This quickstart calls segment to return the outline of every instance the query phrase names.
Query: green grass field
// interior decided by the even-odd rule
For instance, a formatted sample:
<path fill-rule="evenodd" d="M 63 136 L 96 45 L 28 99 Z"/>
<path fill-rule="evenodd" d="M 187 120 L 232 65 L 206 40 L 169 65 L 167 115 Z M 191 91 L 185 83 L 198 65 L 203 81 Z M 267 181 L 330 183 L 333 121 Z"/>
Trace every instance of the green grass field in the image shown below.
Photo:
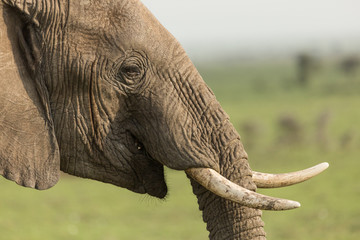
<path fill-rule="evenodd" d="M 300 209 L 283 212 L 264 212 L 265 229 L 269 239 L 320 239 L 335 240 L 360 239 L 360 182 L 357 178 L 360 174 L 360 76 L 348 76 L 340 72 L 335 66 L 335 62 L 330 61 L 312 74 L 307 87 L 298 86 L 296 79 L 296 70 L 292 62 L 278 62 L 238 63 L 215 65 L 199 65 L 200 71 L 231 118 L 232 123 L 239 131 L 249 155 L 250 164 L 254 170 L 268 172 L 281 172 L 298 170 L 325 161 L 330 162 L 330 168 L 323 174 L 305 183 L 291 187 L 273 190 L 259 190 L 259 192 L 274 196 L 297 200 L 303 204 Z M 166 174 L 169 187 L 169 196 L 163 201 L 136 194 L 114 186 L 93 181 L 75 178 L 64 175 L 56 186 L 49 190 L 41 192 L 20 187 L 2 178 L 0 182 L 0 239 L 16 240 L 65 239 L 109 240 L 164 239 L 184 240 L 207 239 L 207 233 L 188 180 L 184 173 L 167 169 Z M 289 119 L 297 134 L 295 136 L 280 123 L 283 118 Z"/>

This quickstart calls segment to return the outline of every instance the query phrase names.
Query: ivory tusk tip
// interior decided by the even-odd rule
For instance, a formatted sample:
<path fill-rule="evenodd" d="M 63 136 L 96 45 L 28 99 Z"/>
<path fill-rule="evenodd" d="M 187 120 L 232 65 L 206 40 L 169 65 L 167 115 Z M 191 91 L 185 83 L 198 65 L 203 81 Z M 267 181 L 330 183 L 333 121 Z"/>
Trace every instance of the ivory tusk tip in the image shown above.
<path fill-rule="evenodd" d="M 319 164 L 315 166 L 314 165 L 314 169 L 316 169 L 318 173 L 315 175 L 319 174 L 324 171 L 329 167 L 329 163 L 328 162 L 324 162 Z"/>
<path fill-rule="evenodd" d="M 301 204 L 299 202 L 291 200 L 287 200 L 287 207 L 283 209 L 280 210 L 288 210 L 295 209 L 301 207 Z"/>
<path fill-rule="evenodd" d="M 320 164 L 319 165 L 325 170 L 329 167 L 329 163 L 328 162 L 324 162 Z"/>
<path fill-rule="evenodd" d="M 299 202 L 294 201 L 294 208 L 298 208 L 302 206 L 301 205 Z"/>

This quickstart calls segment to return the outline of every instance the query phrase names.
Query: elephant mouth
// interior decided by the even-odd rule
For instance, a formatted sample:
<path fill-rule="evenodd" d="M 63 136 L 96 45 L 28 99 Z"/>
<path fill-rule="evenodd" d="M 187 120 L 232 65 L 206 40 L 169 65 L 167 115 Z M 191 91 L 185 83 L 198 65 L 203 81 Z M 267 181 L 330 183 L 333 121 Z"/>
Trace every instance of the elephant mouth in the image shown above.
<path fill-rule="evenodd" d="M 128 142 L 129 148 L 133 155 L 132 167 L 137 179 L 138 185 L 141 187 L 136 187 L 137 190 L 132 189 L 133 191 L 141 193 L 146 193 L 152 196 L 162 199 L 167 195 L 168 189 L 166 184 L 164 170 L 164 166 L 160 162 L 156 161 L 146 149 L 141 141 L 128 131 Z"/>

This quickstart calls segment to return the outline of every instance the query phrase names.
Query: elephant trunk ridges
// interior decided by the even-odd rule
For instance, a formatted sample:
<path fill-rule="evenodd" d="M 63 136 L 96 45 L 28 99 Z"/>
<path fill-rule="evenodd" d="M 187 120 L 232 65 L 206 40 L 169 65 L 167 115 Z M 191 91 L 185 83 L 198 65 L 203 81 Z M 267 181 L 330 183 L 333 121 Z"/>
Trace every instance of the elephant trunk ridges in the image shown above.
<path fill-rule="evenodd" d="M 198 198 L 199 207 L 203 212 L 203 219 L 207 224 L 207 228 L 210 233 L 210 239 L 228 239 L 238 239 L 265 239 L 265 233 L 263 228 L 264 224 L 261 218 L 262 211 L 242 206 L 240 204 L 229 201 L 217 196 L 210 192 L 193 180 L 191 180 L 193 191 Z M 248 189 L 255 191 L 256 187 L 252 181 L 251 170 L 247 160 L 247 156 L 239 137 L 231 123 L 226 119 L 224 125 L 216 132 L 217 136 L 212 138 L 215 142 L 214 146 L 219 149 L 219 163 L 220 173 L 233 182 Z"/>

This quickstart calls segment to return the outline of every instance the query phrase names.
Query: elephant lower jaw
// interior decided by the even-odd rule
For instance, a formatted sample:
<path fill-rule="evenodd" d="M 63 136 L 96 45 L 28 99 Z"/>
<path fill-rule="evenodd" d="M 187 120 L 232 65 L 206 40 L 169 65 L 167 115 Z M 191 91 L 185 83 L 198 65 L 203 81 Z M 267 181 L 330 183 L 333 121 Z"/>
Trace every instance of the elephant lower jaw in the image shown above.
<path fill-rule="evenodd" d="M 137 175 L 140 180 L 141 180 L 142 184 L 141 190 L 140 193 L 145 193 L 150 195 L 151 196 L 161 199 L 165 198 L 168 192 L 167 184 L 166 184 L 164 172 L 164 166 L 158 162 L 154 160 L 149 156 L 146 158 L 151 160 L 149 161 L 144 161 L 142 164 L 141 170 L 137 170 Z"/>
<path fill-rule="evenodd" d="M 165 198 L 168 192 L 168 190 L 165 179 L 164 174 L 163 166 L 161 166 L 162 172 L 161 170 L 160 176 L 161 180 L 160 178 L 157 182 L 148 181 L 144 181 L 144 186 L 145 192 L 151 196 L 161 199 Z"/>

